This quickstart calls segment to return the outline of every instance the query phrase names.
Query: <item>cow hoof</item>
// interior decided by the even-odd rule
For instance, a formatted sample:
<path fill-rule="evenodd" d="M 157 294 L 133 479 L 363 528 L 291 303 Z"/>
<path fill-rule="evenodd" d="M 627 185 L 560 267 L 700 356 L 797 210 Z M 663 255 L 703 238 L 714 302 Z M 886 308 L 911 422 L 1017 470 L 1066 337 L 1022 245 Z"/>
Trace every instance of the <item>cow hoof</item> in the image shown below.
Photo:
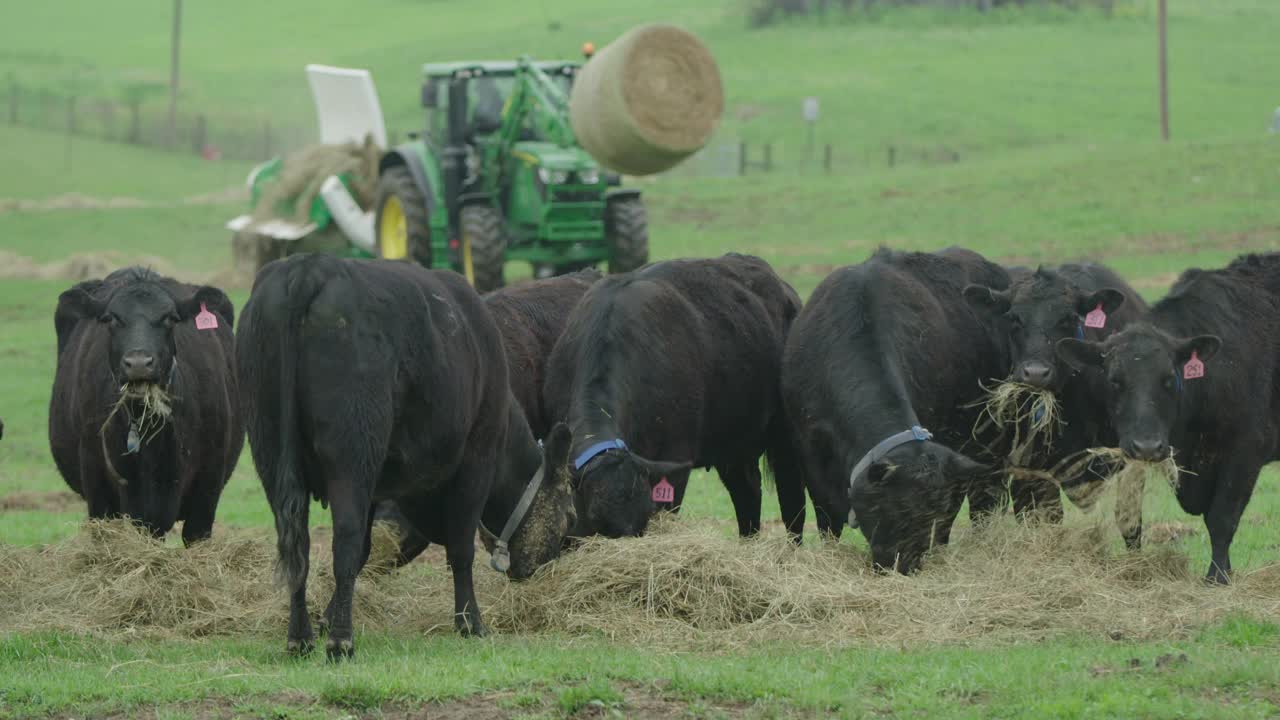
<path fill-rule="evenodd" d="M 326 649 L 327 659 L 331 662 L 339 662 L 345 659 L 349 660 L 354 658 L 354 642 L 350 639 L 338 640 L 331 637 L 326 644 Z"/>
<path fill-rule="evenodd" d="M 488 635 L 488 630 L 484 625 L 478 622 L 460 624 L 457 629 L 463 637 L 475 637 L 480 638 Z"/>
<path fill-rule="evenodd" d="M 1230 579 L 1228 574 L 1217 568 L 1212 568 L 1205 577 L 1205 582 L 1212 586 L 1225 586 L 1230 584 Z"/>
<path fill-rule="evenodd" d="M 304 657 L 310 654 L 314 648 L 314 643 L 310 638 L 296 639 L 290 638 L 287 642 L 286 648 L 289 655 L 296 657 Z"/>

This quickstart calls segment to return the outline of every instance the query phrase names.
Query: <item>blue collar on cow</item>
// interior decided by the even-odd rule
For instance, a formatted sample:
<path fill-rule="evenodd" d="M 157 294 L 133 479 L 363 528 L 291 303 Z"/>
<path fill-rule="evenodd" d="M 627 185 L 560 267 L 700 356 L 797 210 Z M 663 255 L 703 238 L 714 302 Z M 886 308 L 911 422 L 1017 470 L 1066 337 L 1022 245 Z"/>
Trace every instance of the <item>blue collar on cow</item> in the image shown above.
<path fill-rule="evenodd" d="M 849 492 L 851 501 L 853 487 L 857 479 L 874 463 L 882 459 L 895 448 L 910 442 L 922 442 L 932 439 L 932 434 L 926 429 L 918 425 L 914 425 L 909 429 L 892 435 L 882 440 L 864 455 L 853 468 L 849 480 Z M 849 511 L 848 524 L 851 528 L 859 527 L 855 512 L 851 503 Z"/>
<path fill-rule="evenodd" d="M 596 443 L 585 449 L 574 461 L 575 470 L 580 470 L 592 459 L 602 453 L 612 449 L 627 451 L 628 449 L 624 441 L 619 438 L 613 439 Z"/>

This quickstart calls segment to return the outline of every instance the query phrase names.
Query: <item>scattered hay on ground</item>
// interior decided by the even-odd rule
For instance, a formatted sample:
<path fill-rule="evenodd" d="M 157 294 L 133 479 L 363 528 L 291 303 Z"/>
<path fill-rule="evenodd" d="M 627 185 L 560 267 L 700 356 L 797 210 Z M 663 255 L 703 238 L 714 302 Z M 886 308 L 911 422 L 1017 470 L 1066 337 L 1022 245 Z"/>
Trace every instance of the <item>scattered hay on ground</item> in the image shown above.
<path fill-rule="evenodd" d="M 1280 610 L 1280 565 L 1238 575 L 1230 587 L 1208 587 L 1189 570 L 1187 557 L 1177 545 L 1164 545 L 1132 553 L 1117 552 L 1102 526 L 1023 526 L 1005 517 L 978 531 L 957 532 L 952 545 L 934 551 L 918 575 L 880 574 L 869 569 L 865 553 L 844 542 L 796 549 L 780 531 L 741 541 L 713 522 L 659 519 L 645 537 L 620 540 L 591 538 L 526 582 L 510 583 L 477 562 L 476 583 L 483 614 L 490 627 L 501 632 L 593 636 L 669 648 L 732 647 L 779 640 L 834 645 L 900 646 L 936 643 L 999 644 L 1078 634 L 1148 640 L 1177 638 L 1230 614 L 1273 618 Z M 57 630 L 95 634 L 182 637 L 264 633 L 284 639 L 288 599 L 272 582 L 275 543 L 264 533 L 223 534 L 188 549 L 156 542 L 123 522 L 88 522 L 76 537 L 42 549 L 0 546 L 0 631 Z M 395 546 L 390 531 L 378 526 L 370 567 L 356 586 L 355 620 L 360 629 L 452 633 L 452 579 L 446 568 L 422 564 L 388 573 Z M 317 620 L 332 590 L 330 555 L 314 552 L 308 599 Z"/>
<path fill-rule="evenodd" d="M 161 258 L 149 256 L 126 258 L 115 252 L 94 252 L 73 254 L 64 259 L 45 263 L 39 263 L 25 256 L 9 251 L 0 250 L 0 280 L 13 278 L 79 281 L 101 278 L 120 268 L 136 265 L 146 266 L 165 276 L 180 277 L 169 262 Z"/>

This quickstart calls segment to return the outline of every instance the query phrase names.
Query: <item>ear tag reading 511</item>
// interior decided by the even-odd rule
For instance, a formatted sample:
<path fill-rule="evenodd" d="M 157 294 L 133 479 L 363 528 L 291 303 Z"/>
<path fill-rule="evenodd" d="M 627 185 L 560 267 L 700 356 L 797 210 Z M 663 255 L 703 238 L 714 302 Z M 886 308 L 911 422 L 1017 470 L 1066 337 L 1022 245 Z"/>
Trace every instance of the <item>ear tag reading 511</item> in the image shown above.
<path fill-rule="evenodd" d="M 1102 304 L 1100 302 L 1095 309 L 1091 311 L 1086 315 L 1084 323 L 1085 327 L 1094 328 L 1101 328 L 1105 327 L 1107 316 L 1105 312 L 1102 308 Z"/>
<path fill-rule="evenodd" d="M 216 316 L 208 310 L 205 303 L 201 303 L 201 309 L 195 318 L 195 325 L 198 330 L 212 330 L 218 328 L 218 321 Z"/>
<path fill-rule="evenodd" d="M 1205 368 L 1204 364 L 1198 357 L 1198 353 L 1193 351 L 1190 359 L 1185 363 L 1183 373 L 1183 378 L 1188 380 L 1202 378 L 1205 374 Z"/>
<path fill-rule="evenodd" d="M 653 501 L 659 503 L 667 503 L 674 502 L 674 488 L 668 481 L 666 477 L 663 477 L 658 484 L 653 487 L 651 496 Z"/>

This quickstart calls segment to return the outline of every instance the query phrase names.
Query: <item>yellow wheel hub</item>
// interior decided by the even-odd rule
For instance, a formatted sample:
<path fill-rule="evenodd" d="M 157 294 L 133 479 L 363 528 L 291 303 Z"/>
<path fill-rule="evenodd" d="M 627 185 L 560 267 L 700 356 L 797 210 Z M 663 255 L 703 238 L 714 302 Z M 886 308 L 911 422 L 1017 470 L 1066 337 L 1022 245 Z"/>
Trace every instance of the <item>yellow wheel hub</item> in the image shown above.
<path fill-rule="evenodd" d="M 387 259 L 402 259 L 408 257 L 408 250 L 409 246 L 407 226 L 404 210 L 399 198 L 391 194 L 384 202 L 378 228 L 378 244 L 381 257 Z"/>
<path fill-rule="evenodd" d="M 470 236 L 464 235 L 462 239 L 462 255 L 464 275 L 468 282 L 474 287 L 475 285 L 474 269 L 472 257 Z"/>

